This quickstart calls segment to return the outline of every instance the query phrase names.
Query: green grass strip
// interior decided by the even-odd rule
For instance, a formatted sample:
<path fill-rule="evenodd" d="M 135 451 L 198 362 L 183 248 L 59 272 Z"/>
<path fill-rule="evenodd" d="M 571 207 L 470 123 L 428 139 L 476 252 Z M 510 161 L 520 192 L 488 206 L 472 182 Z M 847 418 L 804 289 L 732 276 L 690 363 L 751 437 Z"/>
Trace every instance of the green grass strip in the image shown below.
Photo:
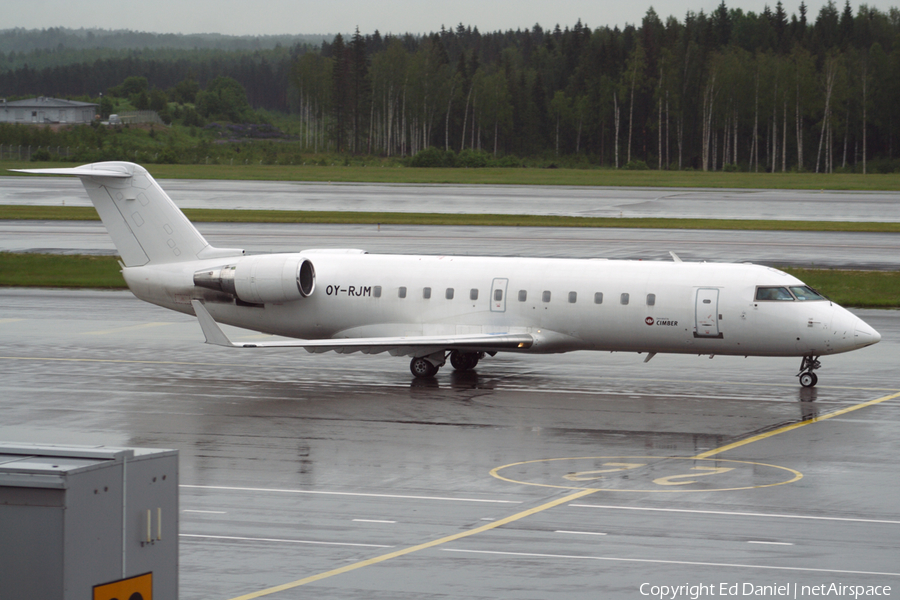
<path fill-rule="evenodd" d="M 782 269 L 823 293 L 833 301 L 843 306 L 866 308 L 897 308 L 900 304 L 900 271 L 864 271 L 824 269 L 784 268 Z"/>
<path fill-rule="evenodd" d="M 16 287 L 92 288 L 121 289 L 126 287 L 115 256 L 57 255 L 22 253 L 0 253 L 0 286 Z M 867 271 L 785 268 L 784 270 L 817 289 L 836 302 L 844 306 L 874 308 L 895 308 L 900 306 L 900 271 Z"/>
<path fill-rule="evenodd" d="M 117 256 L 67 255 L 60 255 L 29 253 L 15 253 L 1 252 L 0 257 L 0 286 L 18 287 L 86 288 L 119 289 L 127 287 L 121 275 Z"/>
<path fill-rule="evenodd" d="M 229 210 L 219 209 L 183 209 L 186 216 L 193 222 L 357 224 L 539 227 L 567 227 L 732 230 L 883 232 L 900 232 L 900 223 L 856 222 L 746 220 L 580 217 L 528 215 L 353 212 L 329 211 Z M 92 207 L 69 207 L 0 205 L 0 220 L 98 220 L 98 215 Z"/>

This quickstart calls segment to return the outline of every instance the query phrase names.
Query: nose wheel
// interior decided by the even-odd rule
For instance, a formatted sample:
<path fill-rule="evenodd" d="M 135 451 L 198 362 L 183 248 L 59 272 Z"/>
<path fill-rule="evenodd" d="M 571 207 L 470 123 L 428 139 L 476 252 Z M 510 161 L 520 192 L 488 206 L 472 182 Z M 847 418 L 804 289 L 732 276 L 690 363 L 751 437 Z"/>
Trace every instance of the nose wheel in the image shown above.
<path fill-rule="evenodd" d="M 811 356 L 804 356 L 801 363 L 800 371 L 797 376 L 802 387 L 809 388 L 814 387 L 817 383 L 818 379 L 814 371 L 822 366 L 817 357 Z"/>
<path fill-rule="evenodd" d="M 817 382 L 817 375 L 811 372 L 804 372 L 799 375 L 799 381 L 801 385 L 806 388 L 814 387 Z"/>

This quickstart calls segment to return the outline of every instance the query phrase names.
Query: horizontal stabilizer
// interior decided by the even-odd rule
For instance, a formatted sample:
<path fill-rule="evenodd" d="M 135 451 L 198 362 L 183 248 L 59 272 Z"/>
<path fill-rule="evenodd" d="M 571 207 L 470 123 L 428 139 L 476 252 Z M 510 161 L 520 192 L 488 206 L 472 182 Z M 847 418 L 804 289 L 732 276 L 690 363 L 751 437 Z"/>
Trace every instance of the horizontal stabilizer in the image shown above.
<path fill-rule="evenodd" d="M 200 323 L 207 343 L 227 347 L 246 348 L 301 347 L 310 352 L 320 352 L 333 351 L 340 353 L 362 352 L 369 354 L 388 352 L 393 355 L 422 355 L 443 350 L 456 349 L 474 351 L 527 350 L 534 344 L 535 338 L 530 334 L 472 334 L 437 336 L 406 336 L 363 338 L 339 338 L 312 340 L 303 339 L 280 341 L 245 343 L 234 343 L 229 339 L 199 300 L 192 300 L 192 305 Z"/>
<path fill-rule="evenodd" d="M 62 175 L 102 177 L 123 178 L 127 178 L 132 176 L 132 174 L 123 170 L 117 170 L 109 168 L 91 168 L 96 165 L 84 165 L 79 167 L 69 168 L 22 169 L 11 169 L 9 171 L 33 174 L 45 174 Z"/>

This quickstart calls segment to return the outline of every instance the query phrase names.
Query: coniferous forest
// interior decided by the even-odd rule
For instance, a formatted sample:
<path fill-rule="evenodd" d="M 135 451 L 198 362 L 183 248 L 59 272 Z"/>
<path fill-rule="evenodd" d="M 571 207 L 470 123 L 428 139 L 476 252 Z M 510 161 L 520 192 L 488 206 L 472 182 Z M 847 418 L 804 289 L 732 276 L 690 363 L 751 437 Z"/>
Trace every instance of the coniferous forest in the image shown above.
<path fill-rule="evenodd" d="M 780 2 L 758 14 L 726 6 L 724 0 L 712 14 L 689 12 L 683 18 L 661 17 L 650 8 L 640 23 L 620 29 L 577 22 L 572 25 L 485 33 L 463 25 L 425 35 L 348 34 L 317 44 L 228 49 L 217 39 L 215 48 L 121 50 L 81 48 L 0 52 L 0 95 L 93 98 L 132 77 L 146 77 L 149 91 L 164 92 L 176 111 L 192 110 L 207 86 L 230 78 L 242 87 L 251 108 L 290 114 L 297 124 L 292 140 L 306 151 L 415 158 L 421 164 L 519 164 L 517 157 L 564 157 L 570 163 L 623 168 L 765 171 L 855 172 L 900 171 L 900 11 L 826 4 L 817 15 L 809 15 L 802 3 L 797 14 L 787 15 Z M 242 111 L 228 120 L 246 120 L 251 113 Z"/>

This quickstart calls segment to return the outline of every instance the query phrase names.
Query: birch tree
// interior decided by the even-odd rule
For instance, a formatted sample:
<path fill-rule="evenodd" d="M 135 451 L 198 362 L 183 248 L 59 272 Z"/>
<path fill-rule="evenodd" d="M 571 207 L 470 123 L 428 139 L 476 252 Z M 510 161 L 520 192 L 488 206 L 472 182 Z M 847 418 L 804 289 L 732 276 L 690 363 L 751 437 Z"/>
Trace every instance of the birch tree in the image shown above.
<path fill-rule="evenodd" d="M 627 157 L 626 164 L 631 162 L 632 148 L 635 94 L 637 90 L 642 89 L 645 79 L 646 57 L 645 51 L 641 43 L 637 42 L 627 62 L 625 72 L 626 82 L 629 92 L 629 115 L 628 134 Z"/>

